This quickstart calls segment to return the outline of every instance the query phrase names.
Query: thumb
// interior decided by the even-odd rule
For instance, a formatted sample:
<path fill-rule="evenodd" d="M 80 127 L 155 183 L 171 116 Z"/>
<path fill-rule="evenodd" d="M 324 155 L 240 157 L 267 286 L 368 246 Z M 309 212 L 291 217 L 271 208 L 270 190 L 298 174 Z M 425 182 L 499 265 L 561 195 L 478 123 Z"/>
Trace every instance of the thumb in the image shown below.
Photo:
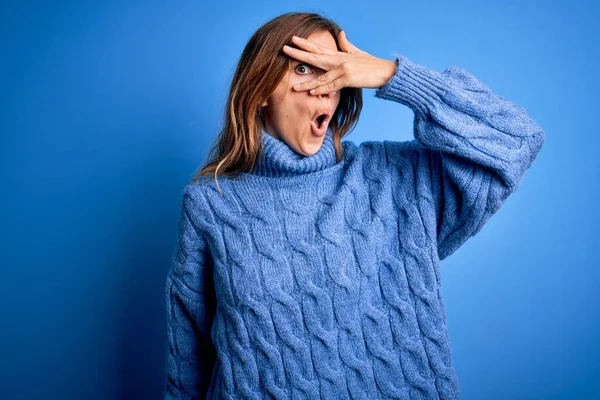
<path fill-rule="evenodd" d="M 348 41 L 344 31 L 343 30 L 338 33 L 338 40 L 340 47 L 344 52 L 351 53 L 355 53 L 355 50 L 353 45 Z"/>
<path fill-rule="evenodd" d="M 343 30 L 339 32 L 339 39 L 340 45 L 344 51 L 348 52 L 349 53 L 358 53 L 362 54 L 371 55 L 370 54 L 358 48 L 348 41 L 347 36 Z"/>

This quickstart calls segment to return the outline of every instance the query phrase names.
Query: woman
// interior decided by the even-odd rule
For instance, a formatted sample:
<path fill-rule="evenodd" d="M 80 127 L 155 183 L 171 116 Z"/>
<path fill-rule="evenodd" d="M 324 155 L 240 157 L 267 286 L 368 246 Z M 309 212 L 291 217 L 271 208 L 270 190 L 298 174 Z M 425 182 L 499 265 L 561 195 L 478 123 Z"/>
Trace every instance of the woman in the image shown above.
<path fill-rule="evenodd" d="M 246 45 L 233 79 L 226 110 L 225 123 L 213 159 L 196 177 L 183 191 L 179 241 L 166 282 L 169 345 L 167 358 L 165 398 L 271 398 L 344 399 L 348 398 L 459 399 L 459 387 L 452 360 L 440 287 L 439 264 L 482 227 L 516 188 L 543 145 L 545 134 L 523 108 L 497 95 L 469 73 L 456 67 L 438 73 L 397 54 L 395 61 L 377 58 L 353 46 L 336 23 L 313 13 L 287 13 L 272 20 L 259 29 Z M 340 142 L 357 122 L 362 106 L 361 88 L 376 88 L 375 96 L 409 106 L 414 112 L 414 141 Z"/>

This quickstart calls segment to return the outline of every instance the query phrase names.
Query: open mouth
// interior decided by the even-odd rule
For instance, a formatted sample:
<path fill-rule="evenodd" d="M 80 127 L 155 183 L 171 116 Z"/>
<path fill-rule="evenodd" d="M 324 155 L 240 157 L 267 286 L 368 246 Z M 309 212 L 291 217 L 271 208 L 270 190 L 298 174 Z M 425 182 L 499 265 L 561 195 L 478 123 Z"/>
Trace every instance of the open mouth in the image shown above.
<path fill-rule="evenodd" d="M 316 117 L 311 121 L 311 128 L 314 134 L 318 136 L 322 136 L 326 133 L 328 125 L 332 117 L 331 111 L 328 110 L 324 111 L 320 111 Z"/>
<path fill-rule="evenodd" d="M 321 127 L 326 117 L 326 114 L 322 114 L 317 117 L 317 121 L 320 128 Z"/>

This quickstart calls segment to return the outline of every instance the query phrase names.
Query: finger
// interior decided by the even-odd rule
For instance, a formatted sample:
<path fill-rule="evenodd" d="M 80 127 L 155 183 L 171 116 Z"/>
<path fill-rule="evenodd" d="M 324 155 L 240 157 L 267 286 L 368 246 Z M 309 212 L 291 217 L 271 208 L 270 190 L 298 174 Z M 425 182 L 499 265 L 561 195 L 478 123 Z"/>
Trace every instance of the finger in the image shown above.
<path fill-rule="evenodd" d="M 321 54 L 326 54 L 331 55 L 336 53 L 337 51 L 332 50 L 314 42 L 307 39 L 296 36 L 292 36 L 292 42 L 302 48 L 314 53 Z"/>
<path fill-rule="evenodd" d="M 311 65 L 320 68 L 324 70 L 328 70 L 327 66 L 322 57 L 327 57 L 326 55 L 311 53 L 298 49 L 285 45 L 284 44 L 283 49 L 284 53 L 291 57 L 300 61 L 306 62 Z"/>
<path fill-rule="evenodd" d="M 343 71 L 339 68 L 327 72 L 321 75 L 317 78 L 312 80 L 300 83 L 293 86 L 293 90 L 300 91 L 310 90 L 322 86 L 326 85 L 331 82 L 343 75 Z"/>
<path fill-rule="evenodd" d="M 312 89 L 308 92 L 312 95 L 317 95 L 324 94 L 340 90 L 345 87 L 343 80 L 345 78 L 342 76 L 330 82 L 323 86 L 320 86 L 314 89 Z"/>

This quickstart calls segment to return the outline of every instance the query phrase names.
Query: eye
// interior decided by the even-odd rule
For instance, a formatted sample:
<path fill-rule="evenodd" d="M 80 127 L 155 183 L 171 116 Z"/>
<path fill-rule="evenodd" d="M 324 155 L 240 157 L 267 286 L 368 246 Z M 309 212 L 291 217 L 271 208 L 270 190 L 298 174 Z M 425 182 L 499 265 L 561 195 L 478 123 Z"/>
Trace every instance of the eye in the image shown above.
<path fill-rule="evenodd" d="M 297 72 L 298 68 L 302 67 L 304 68 L 308 67 L 309 71 L 312 67 L 309 64 L 303 63 L 299 64 L 298 64 L 295 69 Z"/>

